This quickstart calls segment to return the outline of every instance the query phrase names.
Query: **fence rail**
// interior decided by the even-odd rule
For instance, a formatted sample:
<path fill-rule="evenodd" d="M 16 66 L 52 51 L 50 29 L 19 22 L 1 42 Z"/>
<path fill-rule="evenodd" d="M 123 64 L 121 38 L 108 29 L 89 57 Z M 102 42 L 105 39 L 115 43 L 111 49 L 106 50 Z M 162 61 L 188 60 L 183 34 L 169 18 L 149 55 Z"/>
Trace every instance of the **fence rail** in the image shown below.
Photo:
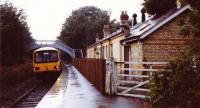
<path fill-rule="evenodd" d="M 115 65 L 113 70 L 116 70 L 115 82 L 115 91 L 117 95 L 128 96 L 133 97 L 146 98 L 149 91 L 149 87 L 150 79 L 153 73 L 156 72 L 166 71 L 170 71 L 170 69 L 166 69 L 166 66 L 170 63 L 166 62 L 115 62 Z M 127 67 L 128 64 L 128 69 Z"/>
<path fill-rule="evenodd" d="M 73 63 L 74 66 L 89 80 L 101 93 L 105 93 L 105 61 L 104 59 L 100 59 L 86 58 L 74 58 L 72 63 Z"/>

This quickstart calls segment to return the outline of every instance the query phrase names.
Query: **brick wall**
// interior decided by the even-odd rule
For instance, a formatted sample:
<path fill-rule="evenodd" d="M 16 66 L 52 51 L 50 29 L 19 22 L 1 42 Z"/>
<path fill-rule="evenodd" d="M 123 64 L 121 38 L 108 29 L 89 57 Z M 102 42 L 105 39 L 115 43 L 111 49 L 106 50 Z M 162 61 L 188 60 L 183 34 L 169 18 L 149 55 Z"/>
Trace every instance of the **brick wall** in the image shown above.
<path fill-rule="evenodd" d="M 179 34 L 181 29 L 181 26 L 179 25 L 180 21 L 180 19 L 183 19 L 185 22 L 185 24 L 189 25 L 189 12 L 185 12 L 166 24 L 162 27 L 157 30 L 145 39 L 143 44 L 143 48 L 144 54 L 143 52 L 144 57 L 144 61 L 168 61 L 177 57 L 185 50 L 187 46 L 186 42 L 189 38 L 190 37 L 185 37 Z"/>

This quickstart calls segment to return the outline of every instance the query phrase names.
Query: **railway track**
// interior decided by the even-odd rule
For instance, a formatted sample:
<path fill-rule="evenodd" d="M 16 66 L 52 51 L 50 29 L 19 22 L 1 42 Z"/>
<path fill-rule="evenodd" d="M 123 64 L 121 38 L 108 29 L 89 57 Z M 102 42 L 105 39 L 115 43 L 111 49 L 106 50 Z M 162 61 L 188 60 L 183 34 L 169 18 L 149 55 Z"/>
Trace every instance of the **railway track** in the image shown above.
<path fill-rule="evenodd" d="M 11 108 L 33 108 L 37 106 L 37 105 L 44 96 L 52 86 L 54 84 L 55 80 L 53 81 L 43 81 L 39 82 L 28 91 L 14 102 L 11 106 Z"/>

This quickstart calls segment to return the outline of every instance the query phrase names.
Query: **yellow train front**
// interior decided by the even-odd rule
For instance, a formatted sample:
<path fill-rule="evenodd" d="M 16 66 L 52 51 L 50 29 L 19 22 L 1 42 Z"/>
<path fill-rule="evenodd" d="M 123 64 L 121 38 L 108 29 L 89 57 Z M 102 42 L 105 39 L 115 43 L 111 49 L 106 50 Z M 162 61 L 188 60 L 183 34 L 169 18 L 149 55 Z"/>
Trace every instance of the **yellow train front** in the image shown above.
<path fill-rule="evenodd" d="M 36 49 L 33 53 L 33 71 L 36 75 L 37 80 L 38 79 L 42 79 L 46 77 L 47 76 L 55 76 L 55 77 L 59 75 L 60 75 L 61 71 L 62 71 L 61 62 L 61 58 L 60 54 L 61 55 L 59 50 L 55 48 L 49 47 L 41 47 L 43 48 Z"/>

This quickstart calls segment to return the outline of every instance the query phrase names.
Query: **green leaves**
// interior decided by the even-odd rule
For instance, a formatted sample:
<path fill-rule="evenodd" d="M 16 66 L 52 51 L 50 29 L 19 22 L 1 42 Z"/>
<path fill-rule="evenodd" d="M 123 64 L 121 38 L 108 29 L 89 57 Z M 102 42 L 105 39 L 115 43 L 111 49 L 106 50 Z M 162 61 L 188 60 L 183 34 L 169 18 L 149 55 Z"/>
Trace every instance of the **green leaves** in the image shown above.
<path fill-rule="evenodd" d="M 146 12 L 152 15 L 155 14 L 159 15 L 158 16 L 163 14 L 176 6 L 176 0 L 144 0 L 144 4 L 143 2 L 144 8 L 148 11 Z"/>
<path fill-rule="evenodd" d="M 184 36 L 185 37 L 190 35 L 190 26 L 182 26 L 179 34 Z"/>
<path fill-rule="evenodd" d="M 192 13 L 190 17 L 190 20 L 192 24 L 192 28 L 191 29 L 193 36 L 198 37 L 199 39 L 200 35 L 200 21 L 199 23 L 200 15 L 200 4 L 199 6 L 200 2 L 199 0 L 183 0 L 181 1 L 185 4 L 190 4 L 191 5 L 193 10 L 192 9 Z"/>
<path fill-rule="evenodd" d="M 200 80 L 200 69 L 200 65 L 196 63 L 194 63 L 198 61 L 196 58 L 195 62 L 193 58 L 190 53 L 184 55 L 180 58 L 174 61 L 172 61 L 170 67 L 173 70 L 170 72 L 165 72 L 157 73 L 153 78 L 151 82 L 150 101 L 150 106 L 153 108 L 189 108 L 200 107 L 199 101 L 200 99 L 200 92 L 199 94 L 200 88 L 200 84 L 198 83 Z"/>
<path fill-rule="evenodd" d="M 104 24 L 109 24 L 112 30 L 114 31 L 115 25 L 115 21 L 111 21 L 110 23 L 110 18 L 109 13 L 108 11 L 102 10 L 93 6 L 87 6 L 78 9 L 72 12 L 71 16 L 68 17 L 63 25 L 60 35 L 58 38 L 73 48 L 76 48 L 86 50 L 86 46 L 87 47 L 92 44 L 95 43 L 95 39 L 97 35 L 101 38 L 103 37 L 103 28 Z"/>
<path fill-rule="evenodd" d="M 1 42 L 1 47 L 2 55 L 1 53 L 2 60 L 1 60 L 3 65 L 12 65 L 16 63 L 19 63 L 23 59 L 27 44 L 28 44 L 31 42 L 32 42 L 31 34 L 30 34 L 28 26 L 26 22 L 26 16 L 23 15 L 23 10 L 19 10 L 19 12 L 13 5 L 9 3 L 4 3 L 6 4 L 0 4 L 0 21 L 1 27 L 0 31 L 1 35 L 0 34 Z"/>

